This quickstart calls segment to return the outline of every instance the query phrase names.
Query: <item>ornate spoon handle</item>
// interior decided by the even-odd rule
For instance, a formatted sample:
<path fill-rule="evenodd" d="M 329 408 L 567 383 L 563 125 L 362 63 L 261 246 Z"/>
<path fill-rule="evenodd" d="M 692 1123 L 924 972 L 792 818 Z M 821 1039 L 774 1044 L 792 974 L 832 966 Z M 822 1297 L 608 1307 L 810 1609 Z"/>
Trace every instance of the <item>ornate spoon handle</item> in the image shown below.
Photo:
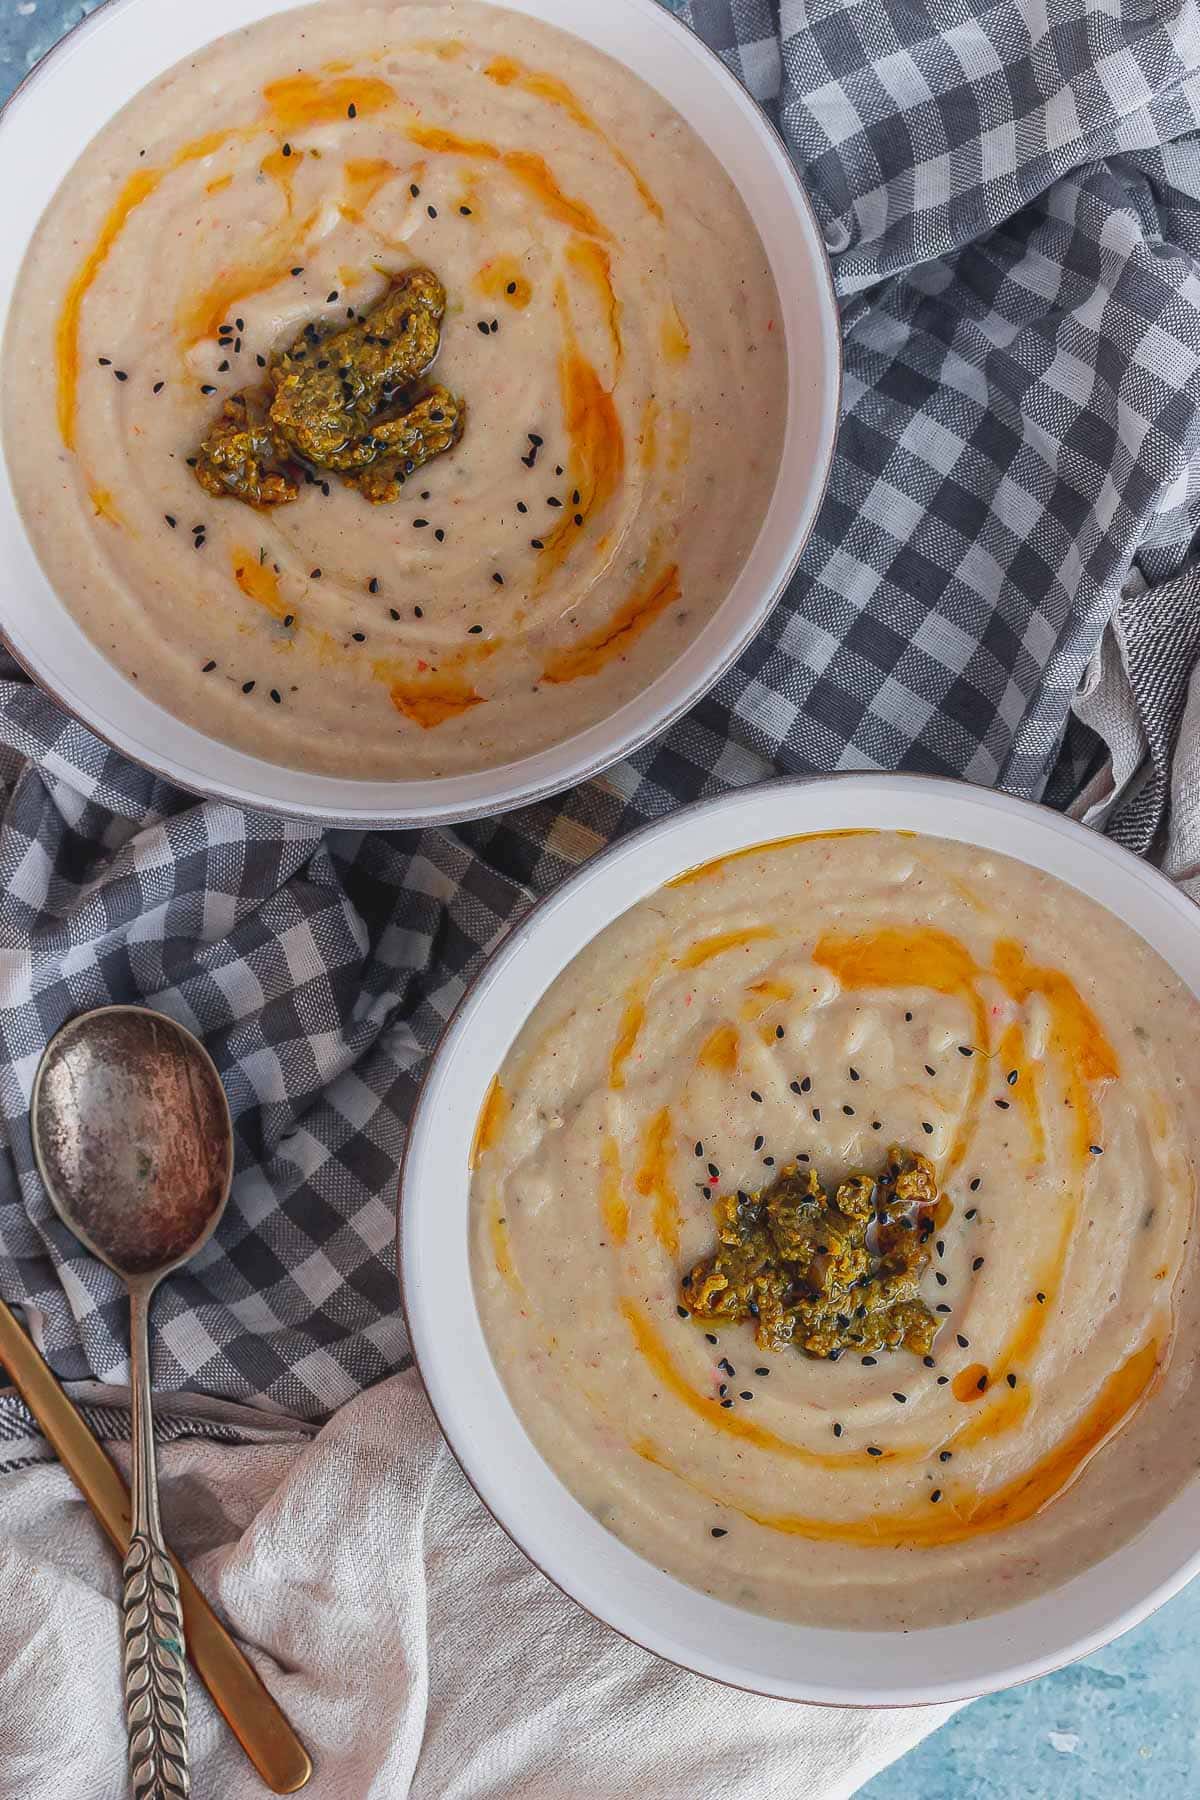
<path fill-rule="evenodd" d="M 132 1439 L 132 1534 L 123 1567 L 123 1622 L 125 1691 L 131 1782 L 135 1800 L 186 1800 L 190 1787 L 187 1757 L 185 1650 L 182 1610 L 176 1573 L 162 1541 L 153 1435 L 147 1324 L 152 1287 L 131 1281 Z"/>

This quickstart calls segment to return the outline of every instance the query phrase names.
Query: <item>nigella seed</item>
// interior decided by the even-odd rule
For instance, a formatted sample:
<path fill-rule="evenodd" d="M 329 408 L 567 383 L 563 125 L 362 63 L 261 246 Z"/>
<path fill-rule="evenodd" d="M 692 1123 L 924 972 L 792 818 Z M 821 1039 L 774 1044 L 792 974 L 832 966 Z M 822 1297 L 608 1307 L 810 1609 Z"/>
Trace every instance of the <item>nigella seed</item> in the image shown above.
<path fill-rule="evenodd" d="M 360 643 L 367 641 L 366 640 L 365 632 L 357 631 L 351 634 L 353 641 Z"/>
<path fill-rule="evenodd" d="M 905 1022 L 912 1022 L 913 1018 L 913 1013 L 910 1011 L 905 1011 Z"/>
<path fill-rule="evenodd" d="M 164 514 L 164 518 L 171 529 L 176 529 L 177 525 L 177 520 L 175 516 L 168 514 Z"/>
<path fill-rule="evenodd" d="M 1036 1293 L 1036 1299 L 1039 1304 L 1044 1304 L 1046 1299 L 1046 1294 L 1040 1291 Z"/>
<path fill-rule="evenodd" d="M 413 529 L 419 529 L 426 528 L 430 522 L 426 518 L 415 518 L 411 521 Z"/>
<path fill-rule="evenodd" d="M 1007 1383 L 1012 1390 L 1017 1386 L 1017 1375 L 1013 1372 L 1009 1372 L 1006 1376 Z"/>
<path fill-rule="evenodd" d="M 800 1091 L 804 1093 L 811 1091 L 812 1082 L 810 1077 L 806 1076 L 800 1081 Z"/>
<path fill-rule="evenodd" d="M 208 384 L 202 384 L 200 388 L 201 393 L 205 395 L 210 395 L 216 392 L 215 386 Z M 127 378 L 117 371 L 118 379 L 125 379 Z"/>
<path fill-rule="evenodd" d="M 121 382 L 128 381 L 128 375 L 126 371 L 115 368 L 114 373 L 116 379 Z M 201 390 L 207 393 L 215 392 L 215 388 L 207 387 Z"/>
<path fill-rule="evenodd" d="M 929 1122 L 922 1122 L 922 1130 L 928 1135 L 932 1135 L 933 1131 L 933 1125 Z"/>
<path fill-rule="evenodd" d="M 438 215 L 436 207 L 431 204 L 427 205 L 427 212 L 430 219 L 436 219 Z"/>
<path fill-rule="evenodd" d="M 936 1366 L 934 1358 L 930 1355 L 925 1355 L 922 1360 L 925 1367 L 931 1368 Z"/>
<path fill-rule="evenodd" d="M 754 1373 L 759 1376 L 762 1377 L 768 1376 L 770 1372 L 768 1367 L 761 1366 L 755 1368 Z"/>
<path fill-rule="evenodd" d="M 281 694 L 275 689 L 270 689 L 270 697 L 273 702 L 278 705 L 282 703 Z"/>
<path fill-rule="evenodd" d="M 981 1178 L 977 1176 L 971 1180 L 969 1185 L 972 1192 L 977 1192 L 981 1184 Z"/>
<path fill-rule="evenodd" d="M 500 572 L 494 571 L 492 575 L 493 582 L 498 585 L 504 585 L 504 577 Z"/>
<path fill-rule="evenodd" d="M 973 1047 L 959 1044 L 958 1048 L 959 1054 L 965 1057 L 969 1057 L 973 1055 Z"/>
<path fill-rule="evenodd" d="M 391 607 L 389 610 L 389 616 L 393 621 L 398 622 L 401 616 L 397 608 Z M 419 616 L 420 608 L 416 609 Z"/>
<path fill-rule="evenodd" d="M 528 507 L 523 501 L 519 500 L 517 502 L 517 509 L 520 513 L 525 514 L 528 512 Z"/>
<path fill-rule="evenodd" d="M 354 103 L 350 103 L 347 109 L 347 115 L 349 119 L 354 119 L 357 115 L 357 110 Z"/>
<path fill-rule="evenodd" d="M 939 1286 L 943 1286 L 947 1285 L 947 1277 L 942 1271 L 938 1270 L 934 1272 L 935 1274 L 935 1279 Z"/>
<path fill-rule="evenodd" d="M 245 694 L 251 693 L 256 685 L 254 679 L 243 682 L 241 691 Z"/>
<path fill-rule="evenodd" d="M 510 295 L 514 294 L 517 290 L 517 284 L 514 280 L 505 285 L 506 287 L 506 293 Z"/>
<path fill-rule="evenodd" d="M 937 1385 L 947 1385 L 949 1381 L 949 1377 L 944 1375 L 937 1376 Z"/>
<path fill-rule="evenodd" d="M 929 1498 L 931 1503 L 938 1503 L 942 1496 L 942 1490 L 938 1489 L 934 1489 L 931 1493 Z"/>
<path fill-rule="evenodd" d="M 573 523 L 578 527 L 582 526 L 583 522 L 583 515 L 577 511 L 573 517 Z"/>
<path fill-rule="evenodd" d="M 762 1095 L 756 1090 L 750 1090 L 750 1096 L 753 1101 L 757 1103 L 762 1103 Z"/>
<path fill-rule="evenodd" d="M 861 1360 L 863 1366 L 876 1366 L 878 1359 L 871 1355 L 864 1355 Z"/>
<path fill-rule="evenodd" d="M 475 624 L 468 628 L 468 633 L 474 635 L 481 634 L 483 629 L 482 624 Z"/>
<path fill-rule="evenodd" d="M 977 1272 L 984 1264 L 985 1258 L 981 1255 L 973 1259 L 972 1266 L 973 1270 Z"/>
<path fill-rule="evenodd" d="M 217 665 L 215 661 L 211 659 L 203 665 L 201 672 L 206 674 L 213 671 Z"/>
<path fill-rule="evenodd" d="M 410 186 L 410 193 L 413 198 L 419 197 L 420 189 L 416 183 L 412 183 Z"/>
<path fill-rule="evenodd" d="M 537 550 L 541 551 L 544 547 L 544 541 L 538 537 L 530 538 L 530 545 Z"/>
<path fill-rule="evenodd" d="M 315 567 L 310 572 L 310 579 L 317 580 L 322 578 L 322 571 L 320 567 Z"/>
<path fill-rule="evenodd" d="M 957 1333 L 956 1340 L 959 1347 L 964 1349 L 969 1347 L 969 1341 L 965 1334 Z"/>
<path fill-rule="evenodd" d="M 499 322 L 497 319 L 493 318 L 490 323 L 490 331 L 494 334 L 498 332 L 499 328 Z"/>
<path fill-rule="evenodd" d="M 697 1158 L 702 1158 L 704 1153 L 702 1141 L 697 1141 L 694 1149 L 694 1153 Z"/>
<path fill-rule="evenodd" d="M 894 1391 L 892 1396 L 894 1400 L 901 1404 L 907 1404 L 907 1395 L 898 1391 Z"/>
<path fill-rule="evenodd" d="M 327 303 L 333 303 L 339 298 L 339 291 L 336 289 L 330 292 L 327 297 Z"/>
<path fill-rule="evenodd" d="M 291 268 L 290 272 L 293 277 L 297 277 L 303 273 L 303 266 L 296 266 Z"/>
<path fill-rule="evenodd" d="M 285 142 L 282 147 L 282 153 L 285 158 L 290 158 L 292 151 L 290 144 Z"/>
<path fill-rule="evenodd" d="M 676 1311 L 678 1316 L 682 1319 L 687 1319 L 689 1316 L 688 1309 L 681 1305 L 677 1305 Z"/>
<path fill-rule="evenodd" d="M 821 1112 L 819 1108 L 812 1108 L 812 1116 L 815 1122 L 821 1123 Z"/>
<path fill-rule="evenodd" d="M 997 1098 L 994 1103 L 997 1108 L 1003 1110 L 1009 1110 L 1010 1106 L 1009 1102 L 1001 1098 Z"/>
<path fill-rule="evenodd" d="M 289 612 L 284 618 L 282 622 L 285 629 L 291 627 L 295 621 L 295 615 Z"/>
<path fill-rule="evenodd" d="M 935 1308 L 936 1313 L 947 1315 L 951 1313 L 952 1309 L 947 1303 L 938 1303 Z"/>
<path fill-rule="evenodd" d="M 939 1461 L 944 1463 L 950 1460 L 952 1456 L 952 1452 L 948 1450 L 944 1450 L 939 1453 Z"/>
<path fill-rule="evenodd" d="M 98 358 L 98 365 L 102 367 L 107 367 L 111 366 L 111 359 L 102 356 Z"/>
<path fill-rule="evenodd" d="M 727 1393 L 727 1384 L 723 1383 L 719 1385 L 718 1392 L 720 1397 L 725 1397 Z"/>
<path fill-rule="evenodd" d="M 945 1244 L 943 1239 L 938 1239 L 935 1246 L 938 1256 L 941 1257 L 945 1255 Z"/>
<path fill-rule="evenodd" d="M 984 1392 L 988 1384 L 988 1377 L 986 1373 L 980 1376 L 976 1383 L 976 1387 L 979 1392 Z"/>
<path fill-rule="evenodd" d="M 871 1127 L 873 1131 L 878 1131 L 882 1129 L 882 1122 L 877 1120 L 871 1122 L 873 1123 Z"/>
<path fill-rule="evenodd" d="M 731 1378 L 735 1376 L 736 1372 L 734 1368 L 726 1357 L 718 1360 L 717 1366 Z"/>
<path fill-rule="evenodd" d="M 855 1109 L 848 1104 L 843 1104 L 842 1109 L 843 1113 L 848 1116 L 854 1116 Z"/>
<path fill-rule="evenodd" d="M 718 1343 L 718 1338 L 715 1334 L 707 1333 L 705 1335 L 706 1339 L 710 1344 L 715 1345 Z"/>
<path fill-rule="evenodd" d="M 380 584 L 377 577 L 371 577 L 368 582 L 368 591 L 372 594 L 377 594 L 380 590 Z"/>
<path fill-rule="evenodd" d="M 720 1401 L 720 1404 L 723 1409 L 731 1409 L 733 1405 L 733 1401 L 727 1398 Z"/>
<path fill-rule="evenodd" d="M 714 1180 L 719 1179 L 719 1169 L 714 1163 L 710 1162 L 707 1165 L 709 1173 Z"/>
<path fill-rule="evenodd" d="M 459 206 L 459 213 L 463 216 L 471 216 L 472 210 L 469 206 L 464 204 Z"/>
<path fill-rule="evenodd" d="M 792 1092 L 799 1094 L 802 1092 L 801 1084 L 797 1081 L 793 1080 L 789 1085 Z"/>
<path fill-rule="evenodd" d="M 158 394 L 163 390 L 165 383 L 162 379 L 153 384 L 152 390 L 154 394 Z"/>
<path fill-rule="evenodd" d="M 715 1538 L 721 1538 L 727 1534 L 727 1528 L 713 1527 L 710 1534 Z"/>
<path fill-rule="evenodd" d="M 762 1135 L 759 1135 L 755 1138 L 753 1147 L 755 1151 L 761 1150 L 764 1143 L 764 1139 Z"/>
<path fill-rule="evenodd" d="M 971 1207 L 965 1212 L 964 1217 L 968 1222 L 975 1219 L 977 1215 L 977 1207 Z"/>
<path fill-rule="evenodd" d="M 832 1428 L 834 1436 L 840 1438 L 843 1432 L 843 1426 L 839 1423 L 834 1423 Z"/>
<path fill-rule="evenodd" d="M 230 367 L 229 359 L 223 359 L 221 363 L 218 365 L 217 372 L 228 372 Z"/>
<path fill-rule="evenodd" d="M 1094 1156 L 1099 1156 L 1103 1154 L 1103 1151 L 1101 1147 L 1093 1144 L 1089 1146 L 1089 1153 Z"/>
<path fill-rule="evenodd" d="M 434 534 L 436 541 L 440 543 L 445 542 L 445 531 L 441 528 L 436 528 Z"/>
<path fill-rule="evenodd" d="M 783 1039 L 785 1032 L 783 1025 L 777 1025 L 775 1033 L 777 1041 Z"/>
<path fill-rule="evenodd" d="M 1009 1071 L 1006 1077 L 1007 1085 L 1011 1087 L 1016 1085 L 1018 1080 L 1018 1071 L 1014 1069 Z"/>
<path fill-rule="evenodd" d="M 883 1452 L 881 1448 L 874 1446 L 867 1446 L 867 1453 L 869 1456 L 876 1457 L 882 1456 Z"/>
<path fill-rule="evenodd" d="M 483 335 L 490 335 L 490 328 L 487 322 L 483 320 L 478 320 L 476 328 Z"/>

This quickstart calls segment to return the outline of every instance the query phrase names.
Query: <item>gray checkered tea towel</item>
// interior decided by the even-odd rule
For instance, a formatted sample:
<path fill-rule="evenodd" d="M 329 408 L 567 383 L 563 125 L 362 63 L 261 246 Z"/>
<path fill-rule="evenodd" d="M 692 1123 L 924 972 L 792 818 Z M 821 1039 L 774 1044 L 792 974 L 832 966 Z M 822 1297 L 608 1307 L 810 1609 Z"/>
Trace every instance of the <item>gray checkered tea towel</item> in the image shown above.
<path fill-rule="evenodd" d="M 80 1008 L 143 998 L 199 1031 L 224 1074 L 239 1153 L 232 1200 L 217 1237 L 156 1303 L 155 1383 L 315 1421 L 405 1362 L 392 1250 L 397 1163 L 416 1082 L 439 1029 L 483 958 L 529 901 L 620 831 L 698 796 L 771 774 L 861 767 L 937 772 L 1067 801 L 1101 761 L 1100 713 L 1067 719 L 1116 609 L 1142 737 L 1118 752 L 1150 761 L 1149 844 L 1173 789 L 1168 765 L 1197 641 L 1159 591 L 1185 569 L 1200 516 L 1200 20 L 1193 0 L 811 0 L 694 0 L 690 19 L 773 113 L 810 190 L 835 267 L 846 327 L 845 415 L 829 494 L 799 571 L 768 627 L 692 715 L 607 775 L 552 802 L 454 831 L 323 833 L 174 792 L 107 749 L 8 666 L 0 686 L 4 792 L 0 837 L 0 1119 L 0 1293 L 20 1303 L 60 1376 L 119 1385 L 126 1380 L 125 1319 L 116 1284 L 56 1223 L 33 1170 L 26 1113 L 33 1070 L 49 1034 Z"/>

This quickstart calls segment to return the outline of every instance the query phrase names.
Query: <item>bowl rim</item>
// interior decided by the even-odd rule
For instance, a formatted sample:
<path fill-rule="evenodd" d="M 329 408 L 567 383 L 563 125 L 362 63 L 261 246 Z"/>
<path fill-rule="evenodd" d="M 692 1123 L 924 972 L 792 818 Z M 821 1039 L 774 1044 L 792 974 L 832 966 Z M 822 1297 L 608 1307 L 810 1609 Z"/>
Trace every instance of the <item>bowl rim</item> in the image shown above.
<path fill-rule="evenodd" d="M 485 996 L 489 977 L 521 953 L 549 910 L 565 904 L 591 881 L 597 869 L 638 843 L 671 830 L 684 817 L 704 818 L 763 792 L 884 787 L 933 798 L 953 789 L 1021 823 L 1048 822 L 1067 839 L 1085 844 L 1138 878 L 1173 910 L 1182 925 L 1200 938 L 1200 909 L 1166 875 L 1123 846 L 1043 803 L 948 776 L 910 774 L 904 771 L 844 770 L 810 775 L 778 775 L 693 802 L 639 826 L 602 847 L 554 887 L 538 897 L 486 957 L 446 1019 L 420 1079 L 401 1153 L 396 1190 L 396 1266 L 400 1305 L 415 1370 L 447 1447 L 485 1510 L 525 1558 L 564 1595 L 596 1621 L 661 1660 L 729 1688 L 767 1698 L 827 1707 L 893 1710 L 962 1703 L 1030 1683 L 1095 1653 L 1138 1625 L 1200 1575 L 1200 1524 L 1191 1551 L 1171 1570 L 1099 1627 L 1080 1632 L 1059 1648 L 999 1670 L 954 1682 L 908 1681 L 889 1692 L 805 1691 L 795 1682 L 786 1691 L 775 1681 L 738 1679 L 714 1667 L 703 1651 L 692 1660 L 656 1645 L 577 1595 L 566 1578 L 551 1571 L 525 1540 L 525 1534 L 498 1509 L 448 1427 L 427 1373 L 434 1360 L 415 1301 L 410 1261 L 417 1203 L 406 1203 L 412 1170 L 419 1158 L 432 1107 L 434 1079 Z M 1052 1598 L 1077 1582 L 1095 1581 L 1107 1562 L 1127 1552 L 1154 1526 L 1154 1519 L 1117 1550 L 1046 1592 Z M 502 1056 L 561 969 L 545 983 L 515 1023 Z M 636 903 L 634 898 L 595 922 L 587 943 Z M 551 1477 L 566 1488 L 529 1437 L 512 1401 L 508 1401 L 518 1425 Z M 1195 1494 L 1200 1477 L 1196 1475 L 1166 1503 L 1169 1509 Z M 1130 930 L 1143 935 L 1093 891 L 1080 888 Z M 923 1630 L 937 1627 L 897 1631 L 892 1635 L 918 1648 Z M 1026 861 L 1017 846 L 995 853 Z M 984 1617 L 1001 1620 L 1030 1602 Z M 628 1553 L 653 1570 L 654 1565 L 631 1549 Z M 468 1268 L 472 1309 L 478 1312 Z M 560 967 L 565 968 L 581 952 L 582 945 Z M 970 839 L 947 832 L 952 842 Z"/>
<path fill-rule="evenodd" d="M 367 781 L 347 776 L 314 778 L 365 791 L 363 803 L 327 809 L 317 802 L 260 795 L 249 786 L 152 759 L 143 745 L 131 749 L 114 719 L 101 715 L 85 693 L 68 700 L 49 666 L 26 644 L 15 641 L 0 612 L 0 640 L 30 681 L 107 746 L 149 774 L 197 797 L 241 806 L 323 828 L 406 829 L 458 824 L 535 804 L 591 780 L 669 730 L 717 684 L 764 629 L 794 577 L 816 524 L 829 488 L 840 431 L 844 390 L 844 336 L 829 250 L 811 196 L 779 128 L 723 60 L 688 21 L 657 0 L 622 0 L 634 13 L 680 31 L 723 94 L 722 106 L 741 110 L 807 223 L 814 295 L 828 337 L 821 365 L 823 443 L 807 484 L 807 520 L 785 562 L 749 608 L 743 624 L 708 661 L 688 690 L 607 744 L 578 757 L 562 773 L 545 772 L 523 782 L 510 782 L 503 792 L 469 802 L 437 801 L 438 790 L 473 776 Z M 76 20 L 32 65 L 0 105 L 0 132 L 9 113 L 67 52 L 109 18 L 139 0 L 102 0 L 92 11 Z M 473 774 L 493 778 L 565 752 L 574 740 L 567 737 L 512 763 Z M 428 788 L 436 795 L 427 805 L 379 806 L 386 790 Z M 670 674 L 669 667 L 614 713 L 606 714 L 582 735 L 600 734 L 620 712 L 643 703 L 649 691 Z M 769 512 L 785 468 L 785 441 L 768 505 Z M 249 761 L 293 775 L 304 772 L 249 756 Z M 724 165 L 720 150 L 710 144 L 711 153 Z M 647 76 L 633 69 L 635 77 L 655 86 Z M 154 708 L 172 718 L 163 705 L 152 700 Z M 199 742 L 209 735 L 189 728 Z M 29 538 L 18 508 L 19 529 Z M 502 8 L 509 0 L 487 0 Z M 0 478 L 6 471 L 0 452 Z"/>

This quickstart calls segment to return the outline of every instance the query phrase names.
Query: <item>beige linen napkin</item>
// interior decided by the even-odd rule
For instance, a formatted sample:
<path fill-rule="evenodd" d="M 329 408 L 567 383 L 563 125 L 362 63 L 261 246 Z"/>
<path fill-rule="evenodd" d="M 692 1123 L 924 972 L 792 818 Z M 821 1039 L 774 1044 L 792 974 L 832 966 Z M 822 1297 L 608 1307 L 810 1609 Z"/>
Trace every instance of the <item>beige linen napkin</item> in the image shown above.
<path fill-rule="evenodd" d="M 671 1668 L 592 1620 L 535 1571 L 484 1511 L 441 1440 L 415 1374 L 408 1372 L 378 1385 L 344 1407 L 312 1442 L 233 1445 L 196 1440 L 165 1444 L 160 1453 L 164 1513 L 170 1539 L 228 1621 L 306 1741 L 315 1762 L 313 1800 L 533 1800 L 841 1800 L 951 1715 L 952 1707 L 881 1712 L 812 1708 L 745 1695 Z M 113 1554 L 60 1466 L 47 1462 L 6 1475 L 0 1495 L 0 1800 L 121 1800 L 127 1791 L 119 1657 L 118 1570 Z M 198 1800 L 251 1800 L 266 1793 L 194 1676 L 190 1684 L 193 1791 Z"/>

